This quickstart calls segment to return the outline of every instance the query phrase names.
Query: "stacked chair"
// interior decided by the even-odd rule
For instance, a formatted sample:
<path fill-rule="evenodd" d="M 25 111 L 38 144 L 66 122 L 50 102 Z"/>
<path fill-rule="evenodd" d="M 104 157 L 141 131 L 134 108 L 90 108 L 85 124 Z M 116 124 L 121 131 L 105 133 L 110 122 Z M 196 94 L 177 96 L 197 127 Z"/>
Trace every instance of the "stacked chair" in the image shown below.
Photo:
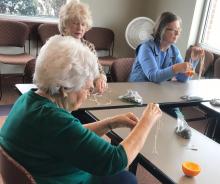
<path fill-rule="evenodd" d="M 103 56 L 99 56 L 99 61 L 102 66 L 107 67 L 107 78 L 110 78 L 111 76 L 111 67 L 115 59 L 113 56 L 114 44 L 114 37 L 115 37 L 114 33 L 111 29 L 107 28 L 97 27 L 92 27 L 90 30 L 85 33 L 84 38 L 85 39 L 94 44 L 95 48 L 98 53 L 102 51 L 104 51 L 108 53 Z"/>
<path fill-rule="evenodd" d="M 35 59 L 34 57 L 27 53 L 26 54 L 25 43 L 27 39 L 28 41 L 29 35 L 29 26 L 24 23 L 16 21 L 6 20 L 0 20 L 0 47 L 11 47 L 20 48 L 21 52 L 16 54 L 10 54 L 0 53 L 0 63 L 1 67 L 0 72 L 0 100 L 2 96 L 2 79 L 5 74 L 17 74 L 16 72 L 7 72 L 3 71 L 3 65 L 20 65 L 24 68 L 27 63 Z M 24 82 L 24 72 L 18 74 L 23 77 L 22 78 Z"/>
<path fill-rule="evenodd" d="M 56 24 L 44 23 L 39 25 L 37 30 L 38 34 L 39 41 L 41 42 L 41 45 L 46 43 L 47 40 L 51 37 L 55 35 L 61 34 L 59 32 L 58 25 Z M 35 67 L 35 61 L 32 61 L 28 63 L 25 68 L 25 81 L 29 83 L 32 83 L 33 75 Z M 38 47 L 39 43 L 37 39 L 37 55 L 38 53 Z"/>

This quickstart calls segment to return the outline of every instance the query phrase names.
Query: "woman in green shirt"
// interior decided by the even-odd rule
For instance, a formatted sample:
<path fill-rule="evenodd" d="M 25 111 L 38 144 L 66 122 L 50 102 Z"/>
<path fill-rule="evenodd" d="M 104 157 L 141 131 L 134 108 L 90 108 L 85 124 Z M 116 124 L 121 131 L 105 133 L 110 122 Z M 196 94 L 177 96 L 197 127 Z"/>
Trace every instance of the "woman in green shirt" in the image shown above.
<path fill-rule="evenodd" d="M 69 36 L 60 36 L 58 35 L 50 38 L 42 48 L 36 61 L 36 66 L 34 76 L 34 82 L 38 88 L 36 91 L 32 90 L 24 94 L 17 100 L 8 116 L 7 120 L 1 130 L 1 146 L 16 160 L 28 170 L 39 184 L 91 184 L 112 183 L 117 184 L 121 182 L 124 184 L 137 184 L 136 178 L 128 172 L 123 170 L 132 162 L 144 145 L 147 136 L 151 128 L 157 119 L 161 116 L 161 112 L 157 104 L 149 104 L 144 111 L 140 120 L 132 113 L 123 114 L 96 122 L 82 125 L 80 121 L 73 116 L 70 112 L 79 108 L 86 99 L 93 87 L 93 81 L 99 73 L 98 69 L 97 58 L 91 51 L 80 42 Z M 110 130 L 119 127 L 128 127 L 133 129 L 127 138 L 126 138 L 117 146 L 112 145 L 100 137 L 105 134 Z"/>

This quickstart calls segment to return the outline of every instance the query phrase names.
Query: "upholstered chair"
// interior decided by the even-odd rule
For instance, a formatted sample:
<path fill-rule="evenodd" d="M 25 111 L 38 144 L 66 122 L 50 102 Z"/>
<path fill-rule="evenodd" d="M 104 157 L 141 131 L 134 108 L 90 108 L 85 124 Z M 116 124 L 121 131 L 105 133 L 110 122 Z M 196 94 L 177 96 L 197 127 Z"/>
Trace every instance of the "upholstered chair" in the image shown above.
<path fill-rule="evenodd" d="M 127 82 L 132 68 L 132 66 L 134 62 L 134 58 L 118 58 L 117 60 L 116 58 L 112 65 L 111 70 L 111 74 L 112 82 Z"/>

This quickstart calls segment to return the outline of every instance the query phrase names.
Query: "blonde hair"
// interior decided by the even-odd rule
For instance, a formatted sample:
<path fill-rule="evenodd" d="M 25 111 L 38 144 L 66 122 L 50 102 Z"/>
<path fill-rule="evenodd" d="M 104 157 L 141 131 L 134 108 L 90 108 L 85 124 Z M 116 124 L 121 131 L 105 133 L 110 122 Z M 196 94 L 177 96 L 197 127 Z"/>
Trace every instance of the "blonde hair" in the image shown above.
<path fill-rule="evenodd" d="M 85 24 L 87 29 L 85 30 L 88 31 L 92 26 L 92 18 L 90 10 L 88 5 L 77 0 L 70 0 L 70 1 L 61 7 L 59 14 L 59 21 L 58 25 L 60 33 L 63 35 L 68 35 L 68 29 L 70 22 L 74 21 L 75 20 L 79 20 L 80 22 Z"/>
<path fill-rule="evenodd" d="M 71 89 L 73 91 L 77 91 L 81 89 L 85 84 L 89 80 L 93 80 L 97 77 L 99 73 L 98 69 L 97 58 L 87 47 L 83 46 L 80 41 L 70 36 L 65 36 L 57 35 L 52 37 L 51 37 L 41 49 L 36 62 L 35 70 L 34 74 L 33 81 L 37 86 L 38 88 L 51 95 L 59 94 L 61 88 L 67 89 Z"/>

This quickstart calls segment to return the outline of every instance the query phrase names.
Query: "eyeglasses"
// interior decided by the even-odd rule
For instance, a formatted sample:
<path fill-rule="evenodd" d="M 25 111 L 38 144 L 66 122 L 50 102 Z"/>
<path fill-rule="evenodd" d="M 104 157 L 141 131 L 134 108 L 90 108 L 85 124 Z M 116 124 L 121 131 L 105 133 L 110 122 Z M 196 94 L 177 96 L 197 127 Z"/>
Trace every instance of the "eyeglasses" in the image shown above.
<path fill-rule="evenodd" d="M 180 34 L 182 30 L 180 29 L 178 29 L 166 28 L 166 30 L 171 32 L 175 34 Z"/>

